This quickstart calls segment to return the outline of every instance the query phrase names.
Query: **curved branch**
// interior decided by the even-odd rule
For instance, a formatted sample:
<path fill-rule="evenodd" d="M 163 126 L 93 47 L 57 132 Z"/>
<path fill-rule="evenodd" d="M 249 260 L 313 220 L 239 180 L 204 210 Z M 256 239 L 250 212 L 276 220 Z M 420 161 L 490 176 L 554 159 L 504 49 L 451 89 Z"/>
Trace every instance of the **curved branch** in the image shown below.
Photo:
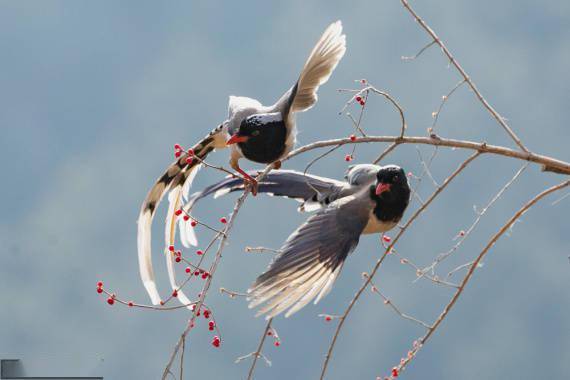
<path fill-rule="evenodd" d="M 361 137 L 354 141 L 349 138 L 336 139 L 321 141 L 305 145 L 291 152 L 284 160 L 286 160 L 310 150 L 336 145 L 367 143 L 382 142 L 402 144 L 416 144 L 440 146 L 465 149 L 477 151 L 481 153 L 487 153 L 514 158 L 543 165 L 542 170 L 561 174 L 570 175 L 570 163 L 547 156 L 530 152 L 524 152 L 500 146 L 464 140 L 447 139 L 438 137 L 412 137 L 408 136 L 404 137 L 394 136 L 370 136 L 366 137 Z"/>

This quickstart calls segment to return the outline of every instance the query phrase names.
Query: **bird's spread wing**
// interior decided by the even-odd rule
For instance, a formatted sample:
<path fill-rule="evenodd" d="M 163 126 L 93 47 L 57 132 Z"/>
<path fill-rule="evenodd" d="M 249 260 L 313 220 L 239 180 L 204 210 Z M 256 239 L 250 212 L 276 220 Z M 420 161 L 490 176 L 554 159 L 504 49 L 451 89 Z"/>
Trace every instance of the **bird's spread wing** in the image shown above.
<path fill-rule="evenodd" d="M 371 204 L 366 197 L 356 195 L 343 198 L 333 203 L 327 208 L 312 216 L 289 237 L 265 273 L 260 276 L 249 290 L 250 308 L 261 306 L 257 315 L 266 314 L 267 318 L 272 318 L 287 309 L 286 318 L 299 310 L 316 297 L 315 303 L 327 294 L 339 273 L 346 258 L 356 247 L 360 236 L 368 221 Z"/>
<path fill-rule="evenodd" d="M 291 112 L 301 112 L 309 109 L 317 102 L 317 93 L 319 86 L 323 84 L 327 81 L 346 51 L 346 37 L 342 32 L 342 25 L 339 20 L 329 26 L 316 44 L 306 62 L 297 82 L 277 103 L 285 110 L 284 114 Z"/>
<path fill-rule="evenodd" d="M 268 173 L 258 185 L 258 193 L 265 193 L 271 195 L 292 198 L 302 202 L 301 210 L 308 211 L 319 208 L 340 198 L 349 190 L 346 183 L 332 179 L 286 170 L 275 170 Z M 201 199 L 212 194 L 217 198 L 231 192 L 243 190 L 244 187 L 242 178 L 232 178 L 230 177 L 191 195 L 185 207 L 186 212 L 192 209 L 197 202 Z M 254 177 L 258 175 L 258 172 L 250 172 L 249 174 Z"/>
<path fill-rule="evenodd" d="M 356 186 L 360 186 L 371 183 L 376 179 L 376 175 L 381 168 L 381 166 L 372 164 L 356 164 L 358 165 L 353 165 L 348 168 L 345 178 L 349 184 Z"/>

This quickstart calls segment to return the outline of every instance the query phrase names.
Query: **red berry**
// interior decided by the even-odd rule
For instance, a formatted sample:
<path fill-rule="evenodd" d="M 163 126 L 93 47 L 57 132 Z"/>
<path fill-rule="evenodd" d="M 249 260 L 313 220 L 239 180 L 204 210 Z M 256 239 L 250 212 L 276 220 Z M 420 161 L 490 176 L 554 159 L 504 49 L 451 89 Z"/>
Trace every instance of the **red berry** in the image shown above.
<path fill-rule="evenodd" d="M 365 105 L 365 101 L 363 100 L 359 102 L 361 106 L 364 106 Z"/>
<path fill-rule="evenodd" d="M 330 316 L 326 316 L 325 319 L 325 321 L 330 322 L 332 319 L 332 317 Z"/>
<path fill-rule="evenodd" d="M 270 330 L 267 332 L 267 336 L 272 336 L 273 335 L 272 330 Z"/>
<path fill-rule="evenodd" d="M 166 305 L 165 304 L 165 303 L 162 299 L 160 302 L 161 307 L 162 306 Z"/>
<path fill-rule="evenodd" d="M 201 279 L 207 279 L 208 277 L 208 273 L 203 273 L 201 277 L 203 278 Z"/>
<path fill-rule="evenodd" d="M 174 150 L 180 150 L 182 149 L 180 145 L 178 144 L 174 144 Z"/>
<path fill-rule="evenodd" d="M 177 209 L 174 213 L 176 216 L 180 216 L 181 215 L 183 211 L 181 209 Z"/>
<path fill-rule="evenodd" d="M 461 230 L 459 233 L 460 236 L 465 236 L 465 231 Z"/>
<path fill-rule="evenodd" d="M 97 287 L 103 287 L 103 282 L 99 281 L 98 283 L 97 281 Z"/>
<path fill-rule="evenodd" d="M 209 321 L 208 326 L 210 331 L 213 331 L 215 326 L 215 322 L 213 321 Z"/>
<path fill-rule="evenodd" d="M 392 377 L 397 377 L 399 376 L 399 372 L 397 367 L 394 367 L 392 370 Z"/>
<path fill-rule="evenodd" d="M 348 162 L 350 162 L 352 160 L 352 156 L 350 155 L 346 155 L 345 157 L 345 161 Z"/>
<path fill-rule="evenodd" d="M 205 310 L 204 313 L 204 317 L 207 319 L 209 319 L 210 315 L 210 311 L 209 310 Z"/>
<path fill-rule="evenodd" d="M 188 215 L 184 215 L 183 218 L 184 221 L 188 221 L 190 218 L 190 216 Z"/>
<path fill-rule="evenodd" d="M 177 297 L 178 295 L 178 291 L 176 290 L 174 290 L 172 294 L 172 297 Z"/>
<path fill-rule="evenodd" d="M 107 302 L 109 305 L 113 305 L 114 303 L 115 302 L 113 297 L 109 297 L 107 300 Z"/>
<path fill-rule="evenodd" d="M 194 273 L 195 276 L 198 276 L 200 273 L 197 269 Z"/>
<path fill-rule="evenodd" d="M 181 257 L 177 256 L 175 259 L 176 264 L 177 263 L 181 262 Z"/>
<path fill-rule="evenodd" d="M 389 236 L 385 235 L 384 234 L 383 239 L 384 241 L 388 243 L 392 240 L 391 239 Z"/>
<path fill-rule="evenodd" d="M 198 223 L 194 220 L 191 222 L 191 226 L 193 227 L 196 227 Z"/>
<path fill-rule="evenodd" d="M 191 269 L 192 268 L 188 267 L 186 268 L 185 269 L 186 274 L 187 273 L 191 273 Z"/>
<path fill-rule="evenodd" d="M 219 347 L 221 342 L 219 337 L 218 336 L 214 336 L 213 340 L 212 341 L 212 345 L 217 348 L 218 347 Z"/>
<path fill-rule="evenodd" d="M 174 252 L 175 249 L 173 245 L 170 245 L 168 248 L 169 251 Z"/>
<path fill-rule="evenodd" d="M 128 304 L 129 307 L 133 307 L 134 305 L 133 301 L 129 301 Z"/>
<path fill-rule="evenodd" d="M 192 156 L 196 155 L 195 154 L 193 149 L 188 149 L 188 155 Z"/>
<path fill-rule="evenodd" d="M 178 158 L 181 156 L 181 152 L 180 151 L 176 151 L 175 153 L 175 157 Z"/>
<path fill-rule="evenodd" d="M 281 346 L 280 345 L 280 341 L 275 341 L 274 345 L 277 347 Z"/>
<path fill-rule="evenodd" d="M 186 163 L 190 165 L 190 163 L 191 165 L 193 161 L 193 157 L 187 157 L 185 161 L 186 161 Z"/>
<path fill-rule="evenodd" d="M 100 287 L 97 287 L 97 293 L 101 294 L 103 291 L 104 290 Z"/>
<path fill-rule="evenodd" d="M 227 219 L 225 217 L 221 217 L 223 218 L 220 218 L 220 223 L 225 224 L 227 223 Z"/>
<path fill-rule="evenodd" d="M 360 102 L 359 103 L 362 101 L 362 97 L 360 96 L 356 96 L 355 98 L 356 102 Z"/>
<path fill-rule="evenodd" d="M 355 140 L 356 142 L 357 137 L 354 135 L 350 135 L 350 140 L 354 142 Z"/>
<path fill-rule="evenodd" d="M 202 255 L 204 252 L 201 250 L 197 250 L 196 253 L 198 255 Z"/>

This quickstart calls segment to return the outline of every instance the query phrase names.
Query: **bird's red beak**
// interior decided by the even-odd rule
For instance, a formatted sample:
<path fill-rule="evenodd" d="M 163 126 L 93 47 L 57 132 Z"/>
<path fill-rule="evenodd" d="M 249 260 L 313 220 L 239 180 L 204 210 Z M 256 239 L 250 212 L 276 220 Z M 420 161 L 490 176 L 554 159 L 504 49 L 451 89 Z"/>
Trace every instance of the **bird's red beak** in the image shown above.
<path fill-rule="evenodd" d="M 230 145 L 238 143 L 247 141 L 249 137 L 245 136 L 241 136 L 236 133 L 228 140 L 227 139 L 226 145 Z"/>
<path fill-rule="evenodd" d="M 378 196 L 384 192 L 389 191 L 390 191 L 391 184 L 381 183 L 379 183 L 376 188 L 375 193 Z"/>

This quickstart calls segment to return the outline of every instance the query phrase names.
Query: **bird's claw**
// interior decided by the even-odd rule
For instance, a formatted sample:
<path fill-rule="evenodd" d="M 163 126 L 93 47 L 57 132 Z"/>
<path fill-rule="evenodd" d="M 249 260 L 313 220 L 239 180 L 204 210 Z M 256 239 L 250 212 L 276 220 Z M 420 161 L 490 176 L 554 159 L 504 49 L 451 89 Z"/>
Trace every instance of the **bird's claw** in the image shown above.
<path fill-rule="evenodd" d="M 243 178 L 244 184 L 244 188 L 250 187 L 250 190 L 253 196 L 257 196 L 258 190 L 258 182 L 256 179 L 249 177 L 250 178 L 245 177 Z"/>

